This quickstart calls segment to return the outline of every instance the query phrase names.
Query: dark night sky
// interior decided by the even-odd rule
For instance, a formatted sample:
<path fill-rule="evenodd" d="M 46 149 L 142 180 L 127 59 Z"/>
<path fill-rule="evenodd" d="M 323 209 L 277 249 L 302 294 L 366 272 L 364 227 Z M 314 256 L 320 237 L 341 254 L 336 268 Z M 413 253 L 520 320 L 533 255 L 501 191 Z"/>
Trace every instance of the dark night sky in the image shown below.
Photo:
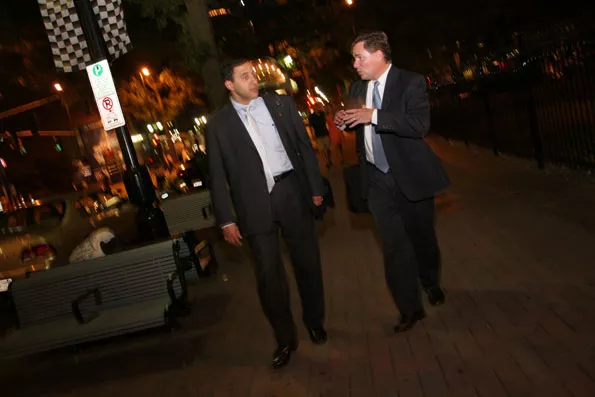
<path fill-rule="evenodd" d="M 396 62 L 412 63 L 416 58 L 423 57 L 426 49 L 442 45 L 453 46 L 455 41 L 468 39 L 473 42 L 479 38 L 487 40 L 523 27 L 532 28 L 579 13 L 585 20 L 593 11 L 577 7 L 575 2 L 564 2 L 564 8 L 535 1 L 491 0 L 481 2 L 466 0 L 451 2 L 432 0 L 424 2 L 399 2 L 392 0 L 355 0 L 356 6 L 350 11 L 354 14 L 356 27 L 360 29 L 385 29 L 392 39 Z M 126 4 L 126 19 L 134 49 L 115 63 L 114 72 L 116 78 L 127 78 L 142 65 L 146 64 L 158 69 L 167 61 L 176 59 L 173 30 L 159 31 L 153 21 L 141 17 L 137 7 Z M 21 38 L 37 38 L 44 44 L 36 62 L 40 62 L 40 67 L 51 72 L 52 66 L 49 50 L 36 0 L 2 0 L 0 6 L 0 45 Z M 286 18 L 287 24 L 291 25 L 292 14 L 287 12 L 285 7 L 275 7 L 278 13 Z M 309 10 L 307 1 L 301 1 L 305 10 Z M 300 30 L 298 25 L 292 29 L 299 34 Z M 245 0 L 248 4 L 257 2 L 253 0 Z M 3 59 L 5 74 L 7 66 Z M 261 14 L 265 19 L 270 16 Z"/>

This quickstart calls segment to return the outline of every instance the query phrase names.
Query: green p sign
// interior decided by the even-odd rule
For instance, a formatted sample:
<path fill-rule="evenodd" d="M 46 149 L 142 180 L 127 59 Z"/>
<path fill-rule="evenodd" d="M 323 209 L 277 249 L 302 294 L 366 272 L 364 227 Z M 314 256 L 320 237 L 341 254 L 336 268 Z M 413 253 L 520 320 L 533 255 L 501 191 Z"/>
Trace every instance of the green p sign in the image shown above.
<path fill-rule="evenodd" d="M 92 70 L 93 74 L 97 77 L 99 77 L 101 76 L 103 72 L 103 67 L 99 64 L 95 64 L 97 65 L 94 65 Z"/>

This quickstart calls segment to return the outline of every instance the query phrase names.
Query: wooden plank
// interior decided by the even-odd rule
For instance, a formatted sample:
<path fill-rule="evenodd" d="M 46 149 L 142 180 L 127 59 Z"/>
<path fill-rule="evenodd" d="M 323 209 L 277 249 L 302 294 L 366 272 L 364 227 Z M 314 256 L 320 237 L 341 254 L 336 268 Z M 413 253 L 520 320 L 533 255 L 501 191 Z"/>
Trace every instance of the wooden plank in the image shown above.
<path fill-rule="evenodd" d="M 160 298 L 147 302 L 104 311 L 95 319 L 89 323 L 82 325 L 77 323 L 74 318 L 64 318 L 48 323 L 25 329 L 10 335 L 4 339 L 0 340 L 0 357 L 5 358 L 12 358 L 27 354 L 45 351 L 66 346 L 73 345 L 140 330 L 165 325 L 164 312 L 168 303 L 168 299 Z"/>
<path fill-rule="evenodd" d="M 167 222 L 170 235 L 174 236 L 184 232 L 198 230 L 215 226 L 216 222 L 212 207 L 210 193 L 208 190 L 192 194 L 176 197 L 161 203 L 161 207 Z"/>
<path fill-rule="evenodd" d="M 25 280 L 17 280 L 12 287 L 12 292 L 22 328 L 40 322 L 47 322 L 62 316 L 72 317 L 71 302 L 90 289 L 98 288 L 102 291 L 103 308 L 111 308 L 167 296 L 167 279 L 176 267 L 172 252 L 171 241 L 166 241 L 82 263 L 77 263 L 47 271 Z M 82 310 L 94 310 L 95 304 L 90 300 L 82 305 Z M 176 293 L 180 293 L 181 287 L 176 283 L 175 287 Z"/>

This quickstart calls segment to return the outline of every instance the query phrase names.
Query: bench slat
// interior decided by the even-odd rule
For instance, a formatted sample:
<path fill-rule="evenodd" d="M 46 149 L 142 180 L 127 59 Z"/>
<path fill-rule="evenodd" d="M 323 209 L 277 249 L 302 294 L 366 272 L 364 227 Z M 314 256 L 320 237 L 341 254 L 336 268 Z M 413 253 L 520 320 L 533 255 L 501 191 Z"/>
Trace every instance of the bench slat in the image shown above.
<path fill-rule="evenodd" d="M 45 351 L 70 345 L 88 342 L 128 332 L 157 327 L 165 325 L 165 313 L 168 300 L 164 298 L 160 298 L 149 301 L 101 312 L 99 316 L 87 324 L 82 325 L 77 323 L 74 317 L 61 318 L 52 322 L 35 327 L 21 330 L 0 340 L 0 351 L 3 358 L 12 358 L 41 351 Z"/>
<path fill-rule="evenodd" d="M 40 273 L 28 279 L 15 281 L 10 288 L 22 328 L 41 322 L 47 322 L 62 316 L 72 316 L 71 302 L 91 289 L 99 288 L 102 295 L 104 309 L 117 307 L 141 301 L 167 296 L 166 280 L 175 269 L 175 263 L 172 252 L 172 242 L 169 240 L 85 262 L 72 264 Z M 81 305 L 81 310 L 96 310 L 94 303 L 90 301 Z M 176 293 L 180 293 L 180 286 L 176 283 Z"/>
<path fill-rule="evenodd" d="M 189 231 L 194 231 L 215 226 L 216 222 L 213 211 L 210 194 L 210 191 L 206 190 L 201 192 L 177 197 L 164 201 L 160 205 L 166 219 L 169 231 L 172 236 Z"/>

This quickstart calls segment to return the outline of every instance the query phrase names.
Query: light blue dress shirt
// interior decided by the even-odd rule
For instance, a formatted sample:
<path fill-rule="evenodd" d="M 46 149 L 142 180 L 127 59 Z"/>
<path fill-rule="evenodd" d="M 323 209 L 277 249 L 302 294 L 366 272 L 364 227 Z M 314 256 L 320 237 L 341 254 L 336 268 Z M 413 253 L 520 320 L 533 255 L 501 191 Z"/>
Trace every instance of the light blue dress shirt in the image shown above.
<path fill-rule="evenodd" d="M 262 97 L 258 97 L 250 102 L 248 105 L 243 105 L 233 100 L 230 101 L 247 129 L 250 133 L 251 127 L 247 118 L 247 109 L 249 108 L 252 117 L 256 123 L 258 129 L 257 133 L 259 134 L 266 153 L 266 159 L 261 159 L 266 162 L 273 175 L 276 176 L 293 169 L 292 165 L 281 140 L 278 131 Z"/>

